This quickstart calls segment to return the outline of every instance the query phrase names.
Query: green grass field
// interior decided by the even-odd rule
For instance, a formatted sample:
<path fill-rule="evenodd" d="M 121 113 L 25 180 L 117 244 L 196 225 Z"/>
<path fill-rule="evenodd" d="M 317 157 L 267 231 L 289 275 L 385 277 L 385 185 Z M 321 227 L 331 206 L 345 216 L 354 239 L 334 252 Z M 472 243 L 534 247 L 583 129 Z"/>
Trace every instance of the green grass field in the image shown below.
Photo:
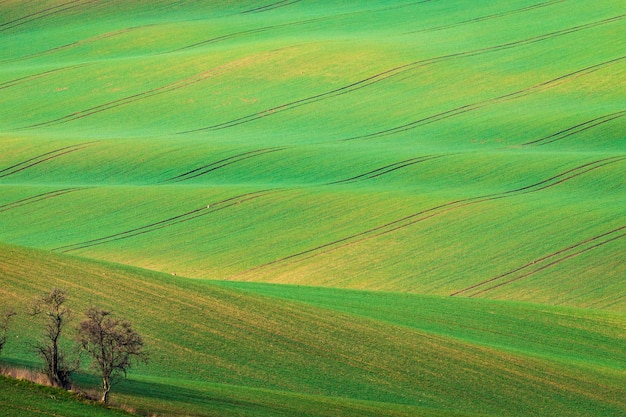
<path fill-rule="evenodd" d="M 626 88 L 626 13 L 620 0 L 406 1 L 170 1 L 9 0 L 0 5 L 0 305 L 17 307 L 54 285 L 67 288 L 77 311 L 95 302 L 121 312 L 145 334 L 154 358 L 113 391 L 113 400 L 146 414 L 215 416 L 418 416 L 615 416 L 625 414 L 626 271 Z M 11 338 L 0 362 L 13 365 L 38 366 L 27 345 Z M 16 337 L 32 340 L 33 325 L 21 316 Z M 92 374 L 79 374 L 80 382 L 90 387 L 97 382 Z"/>

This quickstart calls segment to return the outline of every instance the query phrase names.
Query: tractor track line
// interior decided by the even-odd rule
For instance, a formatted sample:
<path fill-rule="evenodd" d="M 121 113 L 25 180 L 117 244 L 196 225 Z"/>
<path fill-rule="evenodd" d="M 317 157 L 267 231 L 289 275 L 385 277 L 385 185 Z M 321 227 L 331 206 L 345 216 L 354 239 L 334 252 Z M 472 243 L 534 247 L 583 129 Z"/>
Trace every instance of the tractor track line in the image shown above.
<path fill-rule="evenodd" d="M 62 189 L 44 193 L 1 205 L 0 206 L 0 212 L 4 212 L 30 204 L 36 203 L 44 200 L 59 196 L 73 192 L 78 191 L 85 189 L 86 188 L 65 188 L 67 189 Z"/>
<path fill-rule="evenodd" d="M 379 226 L 309 249 L 274 260 L 233 275 L 235 277 L 246 275 L 257 270 L 263 269 L 296 258 L 308 255 L 304 260 L 377 237 L 394 232 L 420 222 L 449 212 L 453 210 L 484 202 L 497 200 L 514 196 L 543 190 L 582 175 L 590 171 L 619 161 L 626 160 L 626 157 L 612 157 L 584 164 L 534 184 L 516 189 L 494 194 L 456 200 L 432 207 Z M 550 184 L 546 183 L 559 179 Z"/>
<path fill-rule="evenodd" d="M 259 150 L 249 151 L 222 159 L 212 163 L 208 164 L 202 166 L 186 172 L 182 174 L 178 175 L 162 181 L 163 182 L 167 182 L 174 181 L 195 173 L 206 168 L 208 168 L 224 162 L 226 162 L 236 158 L 245 156 L 246 155 L 255 154 L 266 149 L 261 149 Z M 267 148 L 270 149 L 272 148 Z"/>
<path fill-rule="evenodd" d="M 504 282 L 500 282 L 492 286 L 469 295 L 469 297 L 474 297 L 511 283 L 528 277 L 569 259 L 576 257 L 582 254 L 622 238 L 626 236 L 626 232 L 605 241 L 603 241 L 591 246 L 570 254 L 540 267 L 534 270 Z"/>
<path fill-rule="evenodd" d="M 85 2 L 81 4 L 81 0 L 75 0 L 64 4 L 50 8 L 28 15 L 22 17 L 6 23 L 0 25 L 0 32 L 3 32 L 31 22 L 39 20 L 49 16 L 64 12 L 68 10 L 74 9 L 81 6 L 87 5 L 91 3 L 95 3 L 97 0 L 90 0 Z M 66 5 L 68 7 L 61 8 Z M 2 26 L 12 25 L 7 27 Z"/>
<path fill-rule="evenodd" d="M 84 144 L 65 147 L 54 151 L 48 152 L 38 156 L 11 166 L 0 171 L 0 179 L 22 171 L 45 162 L 67 154 L 68 154 L 90 147 L 94 142 L 89 142 Z"/>
<path fill-rule="evenodd" d="M 91 64 L 78 64 L 80 65 L 69 66 L 46 71 L 40 73 L 27 76 L 12 80 L 6 82 L 0 83 L 0 89 L 4 89 L 13 87 L 36 79 L 45 77 L 53 73 L 61 71 L 70 69 L 74 69 L 84 67 Z"/>
<path fill-rule="evenodd" d="M 201 46 L 215 43 L 251 34 L 263 33 L 264 32 L 286 27 L 304 25 L 330 19 L 329 17 L 320 17 L 322 18 L 317 18 L 269 26 L 241 31 L 215 37 L 181 47 L 162 53 L 163 54 L 167 54 L 174 53 Z"/>
<path fill-rule="evenodd" d="M 543 190 L 562 183 L 584 174 L 595 169 L 614 163 L 619 161 L 612 161 L 597 165 L 566 177 L 552 184 L 545 185 L 536 189 L 530 190 L 526 190 L 531 186 L 520 189 L 492 195 L 476 197 L 458 200 L 434 207 L 377 228 L 369 230 L 358 235 L 366 235 L 359 239 L 350 241 L 341 245 L 310 255 L 302 260 L 308 259 L 320 255 L 345 247 L 394 232 L 437 216 L 442 215 L 457 209 L 480 203 L 498 200 L 518 195 L 511 193 L 526 194 Z M 626 159 L 626 157 L 619 159 L 621 160 Z M 349 237 L 351 239 L 357 235 Z M 556 177 L 564 175 L 562 174 Z"/>
<path fill-rule="evenodd" d="M 520 146 L 536 145 L 540 146 L 558 141 L 598 126 L 620 118 L 626 115 L 626 109 L 621 111 L 598 117 L 584 122 L 542 138 L 525 143 Z"/>
<path fill-rule="evenodd" d="M 178 132 L 178 134 L 186 134 L 207 131 L 221 130 L 257 120 L 271 115 L 356 91 L 418 68 L 458 58 L 469 57 L 495 52 L 538 42 L 621 20 L 626 17 L 626 14 L 553 32 L 521 40 L 484 48 L 423 59 L 389 69 L 352 83 L 329 91 L 293 101 L 264 110 L 214 125 Z M 350 140 L 373 135 L 371 134 L 342 140 Z"/>
<path fill-rule="evenodd" d="M 95 106 L 68 114 L 58 118 L 17 128 L 16 130 L 22 130 L 56 125 L 70 122 L 90 116 L 94 114 L 106 111 L 138 101 L 174 91 L 199 83 L 209 78 L 221 75 L 231 70 L 241 64 L 241 59 L 240 61 L 231 62 L 191 76 L 160 87 L 138 93 Z"/>
<path fill-rule="evenodd" d="M 476 18 L 466 20 L 451 24 L 428 28 L 407 32 L 406 34 L 422 33 L 443 30 L 452 28 L 467 24 L 475 23 L 495 19 L 525 12 L 545 7 L 564 2 L 565 0 L 553 0 L 525 7 Z"/>
<path fill-rule="evenodd" d="M 626 58 L 626 55 L 620 57 L 605 61 L 601 63 L 586 67 L 564 75 L 536 84 L 532 86 L 496 97 L 465 105 L 433 115 L 419 119 L 409 123 L 368 134 L 343 139 L 340 141 L 346 141 L 368 139 L 388 136 L 408 131 L 418 127 L 434 123 L 449 118 L 490 106 L 525 97 L 532 94 L 545 91 L 581 77 L 618 63 Z"/>
<path fill-rule="evenodd" d="M 557 251 L 549 254 L 510 271 L 472 285 L 457 291 L 450 294 L 450 296 L 456 296 L 458 295 L 499 280 L 513 274 L 533 266 L 539 263 L 555 257 L 589 243 L 618 232 L 622 230 L 626 229 L 626 226 L 623 226 L 585 240 Z"/>
<path fill-rule="evenodd" d="M 0 174 L 7 171 L 20 166 L 36 160 L 47 156 L 53 154 L 69 149 L 71 149 L 79 146 L 81 145 L 73 145 L 61 148 L 51 151 L 45 153 L 21 162 L 0 170 Z"/>
<path fill-rule="evenodd" d="M 429 155 L 427 156 L 417 157 L 391 164 L 353 177 L 346 179 L 327 183 L 326 185 L 342 184 L 367 180 L 378 177 L 402 168 L 431 160 L 440 158 L 446 155 Z"/>
<path fill-rule="evenodd" d="M 204 175 L 219 169 L 236 163 L 248 159 L 266 154 L 285 150 L 287 147 L 277 147 L 273 148 L 266 148 L 247 152 L 229 157 L 203 166 L 171 178 L 160 183 L 172 183 L 181 182 Z"/>
<path fill-rule="evenodd" d="M 51 54 L 65 50 L 86 45 L 117 36 L 139 29 L 139 26 L 119 30 L 99 35 L 86 39 L 80 40 L 39 52 L 11 59 L 1 60 L 0 63 L 4 63 L 17 62 L 35 58 Z"/>
<path fill-rule="evenodd" d="M 405 7 L 417 4 L 426 3 L 432 0 L 423 0 L 393 7 L 384 7 L 379 9 L 375 9 L 362 11 L 350 12 L 338 15 L 328 16 L 275 25 L 251 29 L 219 36 L 184 46 L 163 53 L 161 54 L 166 54 L 178 52 L 200 46 L 219 42 L 250 34 L 260 33 L 280 28 L 304 25 L 317 22 L 331 20 L 352 15 L 366 13 L 373 13 Z"/>
<path fill-rule="evenodd" d="M 0 28 L 20 21 L 28 18 L 60 8 L 69 5 L 81 2 L 83 0 L 73 0 L 66 3 L 61 4 L 56 6 L 47 8 L 34 13 L 29 14 L 13 20 L 0 24 Z"/>
<path fill-rule="evenodd" d="M 267 5 L 247 10 L 239 13 L 240 14 L 247 14 L 264 12 L 270 10 L 287 6 L 296 3 L 300 2 L 302 0 L 282 0 Z"/>
<path fill-rule="evenodd" d="M 65 253 L 107 243 L 137 236 L 189 221 L 233 206 L 241 203 L 259 198 L 272 193 L 280 191 L 279 188 L 274 190 L 263 190 L 244 194 L 219 201 L 208 206 L 197 209 L 163 220 L 122 232 L 117 233 L 103 237 L 86 241 L 54 248 L 50 251 Z"/>

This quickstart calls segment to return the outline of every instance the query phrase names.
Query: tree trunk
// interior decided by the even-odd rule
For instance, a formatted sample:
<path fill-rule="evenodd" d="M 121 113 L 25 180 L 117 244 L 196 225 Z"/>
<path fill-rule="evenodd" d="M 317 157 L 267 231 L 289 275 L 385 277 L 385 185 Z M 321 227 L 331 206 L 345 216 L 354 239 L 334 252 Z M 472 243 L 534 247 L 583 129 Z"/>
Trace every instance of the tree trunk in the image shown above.
<path fill-rule="evenodd" d="M 111 389 L 111 387 L 110 382 L 108 378 L 103 378 L 103 391 L 102 398 L 101 400 L 103 404 L 108 405 L 109 397 L 109 393 Z"/>

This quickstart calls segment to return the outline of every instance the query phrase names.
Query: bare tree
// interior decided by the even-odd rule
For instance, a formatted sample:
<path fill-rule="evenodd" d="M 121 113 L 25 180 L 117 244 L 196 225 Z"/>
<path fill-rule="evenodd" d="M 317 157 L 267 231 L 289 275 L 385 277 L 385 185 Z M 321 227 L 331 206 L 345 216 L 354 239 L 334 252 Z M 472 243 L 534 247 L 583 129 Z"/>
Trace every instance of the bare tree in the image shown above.
<path fill-rule="evenodd" d="M 53 288 L 50 293 L 36 298 L 30 310 L 29 314 L 36 317 L 43 317 L 44 323 L 43 337 L 34 347 L 36 351 L 44 361 L 44 372 L 52 385 L 68 389 L 71 387 L 71 375 L 78 365 L 77 363 L 71 364 L 65 352 L 61 346 L 62 334 L 66 326 L 71 319 L 71 309 L 66 305 L 67 297 L 66 292 L 61 289 Z"/>
<path fill-rule="evenodd" d="M 2 352 L 3 348 L 7 341 L 7 333 L 9 325 L 11 320 L 16 314 L 13 310 L 6 310 L 0 317 L 0 353 Z"/>
<path fill-rule="evenodd" d="M 112 384 L 116 379 L 122 376 L 126 377 L 127 372 L 132 366 L 134 362 L 139 361 L 145 362 L 147 359 L 142 338 L 132 327 L 130 323 L 126 321 L 112 318 L 110 311 L 95 307 L 91 307 L 85 313 L 85 319 L 80 323 L 78 331 L 79 341 L 82 347 L 92 358 L 92 367 L 98 372 L 102 379 L 103 387 L 102 402 L 107 405 Z"/>

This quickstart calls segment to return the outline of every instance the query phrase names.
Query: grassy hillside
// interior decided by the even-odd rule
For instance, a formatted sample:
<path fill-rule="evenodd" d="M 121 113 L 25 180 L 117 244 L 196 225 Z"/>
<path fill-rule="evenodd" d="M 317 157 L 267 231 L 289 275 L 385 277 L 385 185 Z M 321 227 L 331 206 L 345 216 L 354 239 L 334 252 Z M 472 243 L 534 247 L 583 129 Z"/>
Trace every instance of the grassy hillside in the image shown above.
<path fill-rule="evenodd" d="M 94 301 L 121 313 L 146 334 L 154 359 L 118 388 L 115 399 L 141 411 L 171 415 L 284 416 L 457 416 L 612 416 L 624 414 L 626 278 L 626 114 L 623 81 L 626 77 L 626 17 L 621 0 L 395 1 L 176 1 L 4 0 L 0 6 L 0 305 L 17 307 L 54 285 L 67 288 L 78 312 Z M 35 366 L 26 345 L 11 339 L 2 358 L 10 364 Z M 20 340 L 33 340 L 33 326 L 22 317 L 17 327 Z M 79 378 L 87 386 L 98 382 L 86 373 Z"/>
<path fill-rule="evenodd" d="M 131 320 L 145 337 L 153 359 L 133 372 L 129 381 L 117 388 L 112 399 L 136 409 L 178 415 L 384 415 L 499 415 L 551 415 L 612 416 L 625 412 L 624 315 L 521 304 L 410 295 L 364 293 L 281 287 L 283 300 L 266 295 L 271 287 L 260 287 L 251 292 L 132 268 L 93 262 L 69 256 L 5 246 L 0 250 L 0 269 L 3 277 L 2 298 L 18 312 L 34 296 L 53 286 L 67 288 L 76 313 L 93 303 L 100 304 Z M 10 364 L 35 364 L 27 345 L 37 331 L 25 314 L 21 315 L 4 353 Z M 78 377 L 87 387 L 98 383 L 95 378 L 85 375 Z"/>
<path fill-rule="evenodd" d="M 128 413 L 104 408 L 84 402 L 64 390 L 44 387 L 23 381 L 17 381 L 0 375 L 0 404 L 2 404 L 2 415 L 17 417 L 44 417 L 61 415 L 65 417 L 82 417 L 87 415 L 97 417 L 132 416 Z"/>
<path fill-rule="evenodd" d="M 625 154 L 623 90 L 626 50 L 620 35 L 626 22 L 617 1 L 516 1 L 505 4 L 453 2 L 213 2 L 205 4 L 173 2 L 6 2 L 1 6 L 3 48 L 0 52 L 0 134 L 4 149 L 0 158 L 0 241 L 117 262 L 194 277 L 523 300 L 624 311 L 624 173 Z"/>

